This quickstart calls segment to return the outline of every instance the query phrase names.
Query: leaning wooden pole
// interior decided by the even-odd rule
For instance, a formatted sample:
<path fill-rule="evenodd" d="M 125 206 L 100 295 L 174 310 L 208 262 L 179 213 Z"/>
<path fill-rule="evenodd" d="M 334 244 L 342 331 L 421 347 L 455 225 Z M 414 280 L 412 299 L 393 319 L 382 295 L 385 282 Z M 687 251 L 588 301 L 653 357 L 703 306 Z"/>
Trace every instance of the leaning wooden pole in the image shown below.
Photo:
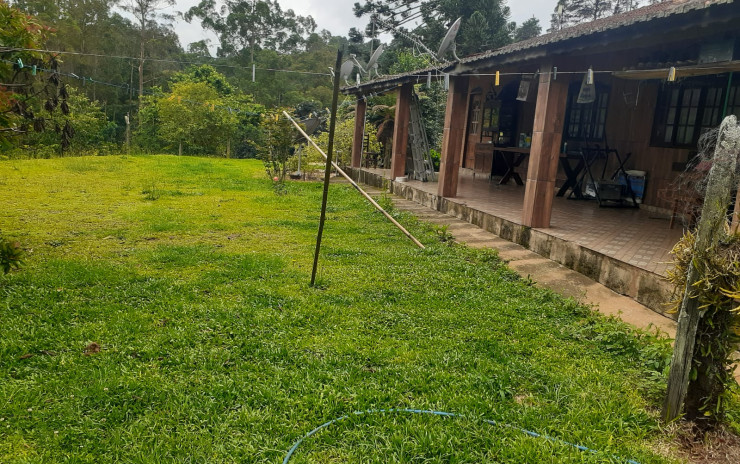
<path fill-rule="evenodd" d="M 332 162 L 334 167 L 340 175 L 346 179 L 354 188 L 403 233 L 417 246 L 422 249 L 425 249 L 425 246 L 387 212 L 366 192 L 344 171 L 339 166 Z M 324 151 L 311 139 L 294 119 L 288 114 L 288 113 L 284 112 L 283 113 L 294 125 L 301 134 L 321 155 L 328 159 L 330 159 Z"/>
<path fill-rule="evenodd" d="M 337 51 L 337 58 L 335 68 L 335 74 L 330 121 L 328 147 L 328 154 L 326 162 L 320 220 L 317 238 L 310 285 L 314 287 L 317 270 L 319 256 L 326 214 L 326 210 L 328 195 L 332 164 L 331 159 L 333 152 L 334 140 L 336 125 L 336 116 L 338 104 L 338 98 L 340 83 L 340 73 L 338 72 L 342 63 L 342 49 Z"/>
<path fill-rule="evenodd" d="M 740 142 L 737 131 L 737 121 L 734 115 L 725 119 L 720 127 L 707 184 L 705 198 L 696 232 L 696 240 L 693 252 L 695 257 L 713 252 L 727 224 L 727 209 L 730 201 Z M 667 421 L 675 420 L 681 415 L 687 394 L 698 326 L 704 312 L 699 306 L 699 302 L 695 291 L 695 284 L 703 278 L 702 271 L 696 264 L 701 259 L 692 259 L 687 276 L 683 300 L 680 306 L 677 331 L 668 380 L 667 392 L 663 410 L 663 419 Z"/>

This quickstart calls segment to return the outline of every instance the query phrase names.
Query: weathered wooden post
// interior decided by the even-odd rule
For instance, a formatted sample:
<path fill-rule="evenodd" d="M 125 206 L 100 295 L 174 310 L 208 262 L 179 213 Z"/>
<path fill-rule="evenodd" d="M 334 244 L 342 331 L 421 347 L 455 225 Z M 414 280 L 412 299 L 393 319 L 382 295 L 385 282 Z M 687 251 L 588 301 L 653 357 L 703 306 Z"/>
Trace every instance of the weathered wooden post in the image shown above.
<path fill-rule="evenodd" d="M 696 232 L 696 240 L 693 253 L 695 257 L 713 253 L 727 224 L 727 209 L 731 202 L 731 193 L 735 183 L 735 173 L 740 145 L 740 129 L 734 116 L 728 116 L 721 124 L 718 135 L 711 168 L 708 179 L 704 203 Z M 667 395 L 664 403 L 663 418 L 667 421 L 672 421 L 681 415 L 687 394 L 698 325 L 705 311 L 699 308 L 697 296 L 694 287 L 702 278 L 701 271 L 697 266 L 697 258 L 692 261 L 688 271 L 683 300 L 680 307 L 677 332 L 668 381 Z"/>

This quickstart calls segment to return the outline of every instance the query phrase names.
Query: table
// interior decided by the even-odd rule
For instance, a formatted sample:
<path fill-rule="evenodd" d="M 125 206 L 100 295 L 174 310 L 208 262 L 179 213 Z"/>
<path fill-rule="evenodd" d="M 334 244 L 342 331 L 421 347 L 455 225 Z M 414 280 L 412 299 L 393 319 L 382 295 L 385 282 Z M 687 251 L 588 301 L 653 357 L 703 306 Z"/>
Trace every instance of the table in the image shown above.
<path fill-rule="evenodd" d="M 570 187 L 571 191 L 569 198 L 586 199 L 582 190 L 586 182 L 592 183 L 595 197 L 600 206 L 606 206 L 604 202 L 615 202 L 622 206 L 623 202 L 622 195 L 618 193 L 616 197 L 611 197 L 608 190 L 601 189 L 607 187 L 621 174 L 625 180 L 627 193 L 632 201 L 631 207 L 639 207 L 637 202 L 629 178 L 624 168 L 624 164 L 632 156 L 629 152 L 623 159 L 616 149 L 602 148 L 597 145 L 593 147 L 584 147 L 576 151 L 571 151 L 560 156 L 559 160 L 567 179 L 557 192 L 556 196 L 563 196 Z M 610 156 L 614 156 L 618 167 L 610 177 L 606 177 L 606 171 Z M 592 168 L 597 160 L 604 160 L 600 176 L 595 176 Z"/>
<path fill-rule="evenodd" d="M 506 170 L 502 178 L 499 182 L 500 186 L 506 184 L 509 180 L 513 178 L 516 184 L 521 186 L 525 184 L 520 176 L 515 170 L 530 154 L 530 148 L 508 147 L 498 147 L 494 146 L 493 148 L 494 156 L 496 152 L 500 153 L 506 166 Z M 493 176 L 493 171 L 490 175 Z"/>
<path fill-rule="evenodd" d="M 561 165 L 566 176 L 566 182 L 561 186 L 556 195 L 556 196 L 560 197 L 564 196 L 568 189 L 572 188 L 572 195 L 579 199 L 583 198 L 581 187 L 581 182 L 579 182 L 579 176 L 586 166 L 586 161 L 580 153 L 571 153 L 561 155 L 559 159 Z M 575 165 L 571 164 L 571 161 L 576 161 Z"/>

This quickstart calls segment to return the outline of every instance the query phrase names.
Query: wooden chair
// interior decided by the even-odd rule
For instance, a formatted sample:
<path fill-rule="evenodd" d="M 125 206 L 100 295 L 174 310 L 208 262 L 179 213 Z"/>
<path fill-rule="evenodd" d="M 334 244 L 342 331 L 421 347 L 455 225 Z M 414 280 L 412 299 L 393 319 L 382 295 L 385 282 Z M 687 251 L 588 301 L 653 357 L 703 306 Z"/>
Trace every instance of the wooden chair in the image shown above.
<path fill-rule="evenodd" d="M 693 226 L 696 222 L 700 214 L 703 203 L 703 196 L 700 192 L 699 185 L 705 178 L 709 167 L 702 165 L 705 163 L 701 163 L 692 170 L 685 173 L 678 177 L 671 187 L 658 190 L 658 195 L 659 199 L 671 203 L 671 216 L 669 228 L 672 229 L 675 223 L 676 219 L 679 215 L 687 219 L 689 226 Z"/>

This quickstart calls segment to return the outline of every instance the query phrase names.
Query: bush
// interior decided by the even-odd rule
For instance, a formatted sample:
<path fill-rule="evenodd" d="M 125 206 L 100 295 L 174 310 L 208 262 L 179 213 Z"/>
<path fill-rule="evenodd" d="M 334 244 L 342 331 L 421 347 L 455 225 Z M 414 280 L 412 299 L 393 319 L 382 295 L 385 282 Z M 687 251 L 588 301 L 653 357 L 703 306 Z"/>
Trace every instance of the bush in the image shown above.
<path fill-rule="evenodd" d="M 19 268 L 22 264 L 22 250 L 19 242 L 15 241 L 10 241 L 0 236 L 0 266 L 6 275 L 13 268 Z"/>

